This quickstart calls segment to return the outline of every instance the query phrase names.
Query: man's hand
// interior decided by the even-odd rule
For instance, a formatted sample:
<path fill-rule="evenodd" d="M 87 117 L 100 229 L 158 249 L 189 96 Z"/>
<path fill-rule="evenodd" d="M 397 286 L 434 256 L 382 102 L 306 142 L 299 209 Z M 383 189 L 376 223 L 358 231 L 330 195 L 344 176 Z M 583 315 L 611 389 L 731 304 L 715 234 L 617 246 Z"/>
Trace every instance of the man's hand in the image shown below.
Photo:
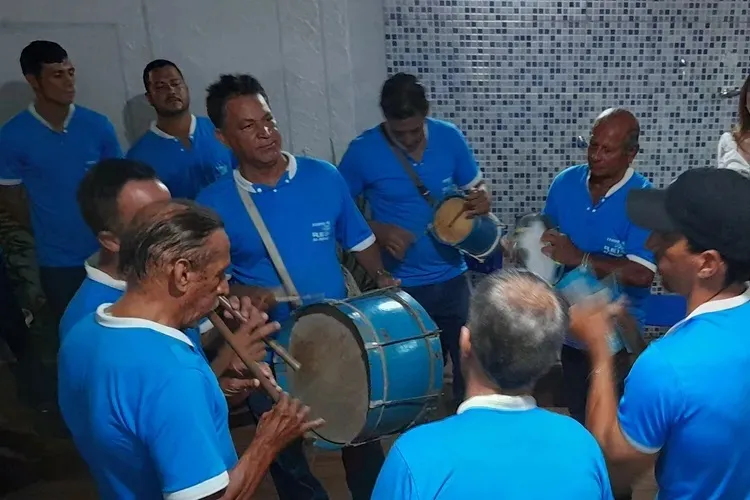
<path fill-rule="evenodd" d="M 490 198 L 486 190 L 477 188 L 473 188 L 466 197 L 465 210 L 466 210 L 465 214 L 467 218 L 472 218 L 477 215 L 483 215 L 489 213 L 491 206 Z"/>
<path fill-rule="evenodd" d="M 277 304 L 273 291 L 265 288 L 238 284 L 229 287 L 233 296 L 229 297 L 229 301 L 235 309 L 240 311 L 246 317 L 246 311 L 244 314 L 242 308 L 250 305 L 264 312 L 266 312 L 271 309 Z M 224 316 L 230 319 L 231 315 L 225 311 Z M 241 302 L 240 298 L 246 298 L 250 302 Z"/>
<path fill-rule="evenodd" d="M 540 242 L 547 244 L 542 249 L 543 253 L 555 261 L 569 267 L 576 267 L 580 265 L 582 261 L 584 253 L 574 245 L 567 235 L 565 235 L 554 229 L 549 229 L 543 233 Z"/>
<path fill-rule="evenodd" d="M 326 423 L 322 418 L 311 421 L 307 420 L 310 408 L 302 404 L 299 400 L 293 399 L 284 392 L 279 400 L 272 409 L 261 416 L 256 429 L 256 439 L 263 440 L 278 452 L 284 449 L 290 443 L 303 436 L 309 431 L 320 427 Z"/>
<path fill-rule="evenodd" d="M 408 249 L 415 240 L 414 234 L 402 228 L 392 224 L 388 224 L 371 222 L 371 227 L 375 235 L 379 245 L 384 248 L 394 257 L 399 260 L 403 260 Z"/>
<path fill-rule="evenodd" d="M 239 325 L 234 334 L 243 351 L 248 357 L 257 362 L 261 362 L 265 359 L 267 354 L 266 347 L 262 339 L 278 331 L 280 327 L 279 323 L 275 322 L 268 323 L 268 315 L 252 305 L 251 300 L 246 297 L 238 300 L 235 296 L 233 299 L 240 303 L 240 307 L 237 308 L 245 319 L 245 321 Z M 241 377 L 247 375 L 247 367 L 235 352 L 228 369 L 228 374 Z"/>
<path fill-rule="evenodd" d="M 378 275 L 376 279 L 376 283 L 379 288 L 386 288 L 394 286 L 400 286 L 401 280 L 393 277 L 390 273 L 386 272 Z"/>
<path fill-rule="evenodd" d="M 620 300 L 613 302 L 609 302 L 598 297 L 579 302 L 569 308 L 569 328 L 572 335 L 593 351 L 592 347 L 602 345 L 607 346 L 607 335 L 614 330 L 617 318 L 625 313 L 624 301 Z"/>
<path fill-rule="evenodd" d="M 225 375 L 219 378 L 219 384 L 227 400 L 229 407 L 231 408 L 240 404 L 248 397 L 250 392 L 260 387 L 260 381 L 253 377 L 249 370 L 241 361 L 237 366 L 231 366 L 227 371 Z M 281 388 L 278 384 L 269 365 L 264 362 L 257 362 L 260 368 L 262 373 L 275 387 L 279 392 L 283 392 Z"/>

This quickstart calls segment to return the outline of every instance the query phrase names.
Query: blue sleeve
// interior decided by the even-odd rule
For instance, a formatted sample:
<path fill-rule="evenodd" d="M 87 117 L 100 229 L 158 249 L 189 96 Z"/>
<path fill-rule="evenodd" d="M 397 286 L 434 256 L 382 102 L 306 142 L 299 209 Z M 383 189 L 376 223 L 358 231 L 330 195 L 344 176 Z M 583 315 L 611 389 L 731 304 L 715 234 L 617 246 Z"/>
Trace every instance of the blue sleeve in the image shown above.
<path fill-rule="evenodd" d="M 19 153 L 15 147 L 14 142 L 7 130 L 0 127 L 0 185 L 17 185 L 22 183 L 21 167 L 22 163 Z"/>
<path fill-rule="evenodd" d="M 482 175 L 472 150 L 464 134 L 456 127 L 453 127 L 449 130 L 453 133 L 453 148 L 455 152 L 456 166 L 454 173 L 454 182 L 462 189 L 468 189 L 477 185 L 482 179 Z"/>
<path fill-rule="evenodd" d="M 613 494 L 611 485 L 609 472 L 602 452 L 597 443 L 594 443 L 595 449 L 595 453 L 597 454 L 596 463 L 596 474 L 600 484 L 601 492 L 601 500 L 613 500 Z"/>
<path fill-rule="evenodd" d="M 672 425 L 679 417 L 682 412 L 682 391 L 677 375 L 672 366 L 663 357 L 657 342 L 646 349 L 635 362 L 625 382 L 625 389 L 619 405 L 618 416 L 620 427 L 626 439 L 636 450 L 649 454 L 656 453 L 665 445 Z"/>
<path fill-rule="evenodd" d="M 190 492 L 190 498 L 202 498 L 223 490 L 229 483 L 228 470 L 222 458 L 221 448 L 210 409 L 212 388 L 203 373 L 196 369 L 179 372 L 177 376 L 170 377 L 149 399 L 149 404 L 142 422 L 145 428 L 143 438 L 159 477 L 165 499 L 184 497 Z"/>
<path fill-rule="evenodd" d="M 375 236 L 351 195 L 345 181 L 338 172 L 334 172 L 336 179 L 336 186 L 339 191 L 339 195 L 341 199 L 341 209 L 336 224 L 336 238 L 339 243 L 345 250 L 357 252 L 364 250 L 371 246 L 375 241 Z"/>
<path fill-rule="evenodd" d="M 352 198 L 356 198 L 361 195 L 365 188 L 365 181 L 361 166 L 355 148 L 350 145 L 339 163 L 338 170 L 345 182 L 348 188 Z"/>
<path fill-rule="evenodd" d="M 630 224 L 625 244 L 625 252 L 628 260 L 639 263 L 653 272 L 656 272 L 656 267 L 654 254 L 646 248 L 646 242 L 651 232 L 633 224 Z"/>
<path fill-rule="evenodd" d="M 371 499 L 374 500 L 392 500 L 396 499 L 401 500 L 419 499 L 419 493 L 410 469 L 398 446 L 397 442 L 390 450 L 377 479 Z"/>
<path fill-rule="evenodd" d="M 102 132 L 102 144 L 101 159 L 116 158 L 122 158 L 123 155 L 122 150 L 113 126 L 109 120 L 104 119 L 104 128 Z"/>
<path fill-rule="evenodd" d="M 559 226 L 560 223 L 559 218 L 559 213 L 557 205 L 558 192 L 560 189 L 560 178 L 559 174 L 553 181 L 549 188 L 542 213 L 548 217 L 552 222 L 554 226 Z"/>

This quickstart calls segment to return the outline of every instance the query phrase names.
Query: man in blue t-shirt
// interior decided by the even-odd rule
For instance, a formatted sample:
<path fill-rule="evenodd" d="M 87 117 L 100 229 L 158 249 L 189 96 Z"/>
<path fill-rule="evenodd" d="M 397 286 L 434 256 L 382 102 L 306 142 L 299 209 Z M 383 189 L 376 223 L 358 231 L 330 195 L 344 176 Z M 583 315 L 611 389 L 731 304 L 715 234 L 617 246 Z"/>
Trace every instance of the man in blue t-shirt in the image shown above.
<path fill-rule="evenodd" d="M 484 214 L 489 212 L 490 202 L 482 176 L 470 147 L 463 135 L 453 124 L 428 117 L 429 105 L 424 88 L 413 75 L 398 73 L 384 82 L 379 103 L 386 122 L 363 133 L 352 142 L 338 167 L 354 198 L 363 195 L 371 210 L 370 224 L 384 252 L 384 262 L 393 275 L 401 280 L 404 289 L 422 305 L 440 328 L 444 357 L 450 354 L 453 367 L 453 388 L 456 404 L 463 399 L 463 383 L 458 345 L 459 330 L 466 322 L 469 297 L 469 286 L 465 273 L 467 269 L 464 257 L 457 249 L 439 242 L 429 234 L 428 229 L 433 220 L 437 204 L 448 195 L 461 191 L 468 192 L 467 205 L 470 214 Z M 424 188 L 418 188 L 402 163 L 408 162 Z"/>
<path fill-rule="evenodd" d="M 247 498 L 253 495 L 277 452 L 312 428 L 322 425 L 321 421 L 306 422 L 307 408 L 283 395 L 277 405 L 261 419 L 252 442 L 239 461 L 229 432 L 227 403 L 212 372 L 196 343 L 181 331 L 211 312 L 219 295 L 228 294 L 229 241 L 216 214 L 189 202 L 164 201 L 152 203 L 140 210 L 120 241 L 120 271 L 126 275 L 127 289 L 117 303 L 100 305 L 95 313 L 85 317 L 69 331 L 59 353 L 59 404 L 65 421 L 96 482 L 102 498 L 174 499 Z M 251 307 L 247 320 L 236 333 L 253 339 L 252 357 L 262 359 L 266 352 L 259 340 L 279 328 L 258 310 Z"/>
<path fill-rule="evenodd" d="M 373 495 L 373 500 L 462 499 L 481 500 L 499 498 L 513 500 L 541 499 L 600 500 L 613 498 L 604 458 L 596 442 L 584 427 L 569 417 L 538 408 L 531 394 L 536 381 L 545 375 L 556 361 L 567 324 L 565 307 L 553 289 L 534 274 L 526 271 L 511 270 L 494 273 L 481 282 L 472 298 L 467 326 L 462 328 L 460 345 L 468 397 L 459 407 L 457 415 L 412 429 L 400 437 L 390 450 Z"/>
<path fill-rule="evenodd" d="M 194 199 L 200 190 L 231 170 L 235 162 L 230 150 L 216 139 L 214 126 L 208 118 L 194 116 L 190 111 L 190 93 L 181 71 L 173 62 L 161 58 L 148 63 L 143 72 L 143 81 L 146 91 L 146 97 L 158 116 L 148 131 L 128 150 L 127 157 L 147 164 L 154 168 L 175 198 Z"/>
<path fill-rule="evenodd" d="M 85 276 L 83 262 L 96 248 L 96 240 L 87 228 L 79 212 L 75 199 L 76 190 L 86 171 L 103 158 L 121 157 L 121 150 L 112 125 L 106 117 L 89 109 L 73 104 L 75 93 L 75 70 L 65 50 L 55 42 L 37 40 L 23 49 L 20 59 L 22 72 L 36 95 L 34 103 L 6 123 L 0 131 L 0 201 L 19 222 L 29 226 L 33 229 L 42 287 L 55 320 L 59 320 L 67 305 Z"/>
<path fill-rule="evenodd" d="M 270 290 L 284 287 L 292 296 L 295 292 L 307 302 L 321 299 L 346 299 L 347 289 L 337 253 L 337 242 L 346 250 L 354 252 L 359 262 L 382 287 L 398 284 L 383 267 L 375 238 L 349 194 L 346 184 L 333 165 L 321 160 L 293 155 L 282 151 L 282 140 L 265 91 L 258 80 L 249 75 L 222 75 L 219 81 L 208 87 L 207 112 L 218 131 L 220 139 L 230 147 L 240 164 L 231 176 L 225 176 L 199 194 L 197 201 L 214 209 L 223 219 L 231 244 L 232 277 L 238 284 L 236 295 L 247 293 L 247 286 L 261 288 L 267 296 Z M 271 472 L 279 495 L 284 499 L 327 498 L 322 487 L 309 471 L 300 441 L 282 454 Z M 384 457 L 379 441 L 344 449 L 341 456 L 347 472 L 347 482 L 354 500 L 369 499 Z M 291 280 L 291 284 L 282 280 L 249 213 L 250 201 L 256 207 Z M 269 313 L 274 320 L 283 321 L 291 316 L 289 303 L 277 304 Z M 251 409 L 257 417 L 265 411 L 269 401 L 251 400 Z"/>
<path fill-rule="evenodd" d="M 631 223 L 626 212 L 626 197 L 631 190 L 651 186 L 650 181 L 632 169 L 631 164 L 639 150 L 640 127 L 636 119 L 630 112 L 623 109 L 607 109 L 594 122 L 588 150 L 588 164 L 570 167 L 557 175 L 549 189 L 544 211 L 554 228 L 546 232 L 542 239 L 547 245 L 544 252 L 569 270 L 584 265 L 600 279 L 615 274 L 628 301 L 630 313 L 641 333 L 644 319 L 643 302 L 648 297 L 655 270 L 653 255 L 645 246 L 648 232 Z M 571 415 L 581 423 L 585 422 L 586 398 L 591 367 L 582 345 L 568 335 L 563 345 L 561 357 L 567 403 Z M 621 386 L 630 364 L 628 352 L 623 349 L 616 358 L 618 365 L 618 380 Z"/>
<path fill-rule="evenodd" d="M 665 288 L 686 297 L 688 316 L 669 330 L 665 336 L 651 343 L 631 368 L 618 409 L 616 392 L 612 382 L 612 360 L 603 336 L 612 326 L 611 316 L 619 309 L 606 304 L 586 304 L 571 310 L 571 331 L 587 345 L 592 367 L 587 420 L 587 426 L 598 440 L 608 460 L 614 465 L 637 474 L 652 466 L 656 457 L 656 478 L 659 488 L 658 499 L 737 499 L 750 497 L 750 418 L 750 395 L 747 372 L 750 361 L 750 344 L 747 333 L 750 322 L 750 293 L 747 286 L 750 272 L 750 180 L 733 170 L 702 168 L 685 171 L 665 190 L 639 190 L 629 193 L 628 213 L 633 223 L 651 232 L 647 245 L 655 254 Z"/>

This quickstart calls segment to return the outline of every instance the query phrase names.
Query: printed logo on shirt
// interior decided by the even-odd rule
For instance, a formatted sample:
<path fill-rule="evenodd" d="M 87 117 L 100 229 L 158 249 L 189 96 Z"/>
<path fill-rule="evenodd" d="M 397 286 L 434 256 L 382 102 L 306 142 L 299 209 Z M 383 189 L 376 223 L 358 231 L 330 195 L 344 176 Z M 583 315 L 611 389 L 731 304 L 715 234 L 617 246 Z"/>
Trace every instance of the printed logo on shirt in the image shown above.
<path fill-rule="evenodd" d="M 226 174 L 229 170 L 229 166 L 225 164 L 221 163 L 215 164 L 215 168 L 218 174 L 222 176 Z"/>
<path fill-rule="evenodd" d="M 616 257 L 622 257 L 625 253 L 625 243 L 619 239 L 608 237 L 605 245 L 603 249 L 603 253 Z"/>
<path fill-rule="evenodd" d="M 456 186 L 452 177 L 449 177 L 442 180 L 442 192 L 446 195 L 456 191 Z"/>
<path fill-rule="evenodd" d="M 331 221 L 325 221 L 323 222 L 316 222 L 312 224 L 312 238 L 313 242 L 321 242 L 330 240 L 331 232 Z"/>

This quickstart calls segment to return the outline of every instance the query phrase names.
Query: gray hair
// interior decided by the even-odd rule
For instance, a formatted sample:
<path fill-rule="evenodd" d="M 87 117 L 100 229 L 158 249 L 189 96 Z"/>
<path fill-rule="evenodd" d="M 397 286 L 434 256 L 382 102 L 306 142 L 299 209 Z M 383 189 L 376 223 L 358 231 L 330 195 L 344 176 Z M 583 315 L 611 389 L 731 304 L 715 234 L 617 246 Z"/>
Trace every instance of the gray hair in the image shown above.
<path fill-rule="evenodd" d="M 554 289 L 536 275 L 527 271 L 512 269 L 493 273 L 484 279 L 477 287 L 470 306 L 468 324 L 473 355 L 487 376 L 502 390 L 521 390 L 531 388 L 537 380 L 546 374 L 556 361 L 561 348 L 567 325 L 567 309 Z"/>
<path fill-rule="evenodd" d="M 119 271 L 126 276 L 129 282 L 139 282 L 145 279 L 153 268 L 173 262 L 179 259 L 186 259 L 197 269 L 203 268 L 212 258 L 211 253 L 205 249 L 206 240 L 216 231 L 223 228 L 223 224 L 219 217 L 211 210 L 200 206 L 189 200 L 171 200 L 164 202 L 158 202 L 147 206 L 139 212 L 124 233 L 121 239 L 119 258 Z"/>
<path fill-rule="evenodd" d="M 640 151 L 640 143 L 639 143 L 641 131 L 639 123 L 634 114 L 625 108 L 616 107 L 607 109 L 598 116 L 594 122 L 592 129 L 598 125 L 613 119 L 619 118 L 623 118 L 628 121 L 631 121 L 631 125 L 627 132 L 626 138 L 622 148 L 626 151 L 635 151 L 636 153 Z"/>

